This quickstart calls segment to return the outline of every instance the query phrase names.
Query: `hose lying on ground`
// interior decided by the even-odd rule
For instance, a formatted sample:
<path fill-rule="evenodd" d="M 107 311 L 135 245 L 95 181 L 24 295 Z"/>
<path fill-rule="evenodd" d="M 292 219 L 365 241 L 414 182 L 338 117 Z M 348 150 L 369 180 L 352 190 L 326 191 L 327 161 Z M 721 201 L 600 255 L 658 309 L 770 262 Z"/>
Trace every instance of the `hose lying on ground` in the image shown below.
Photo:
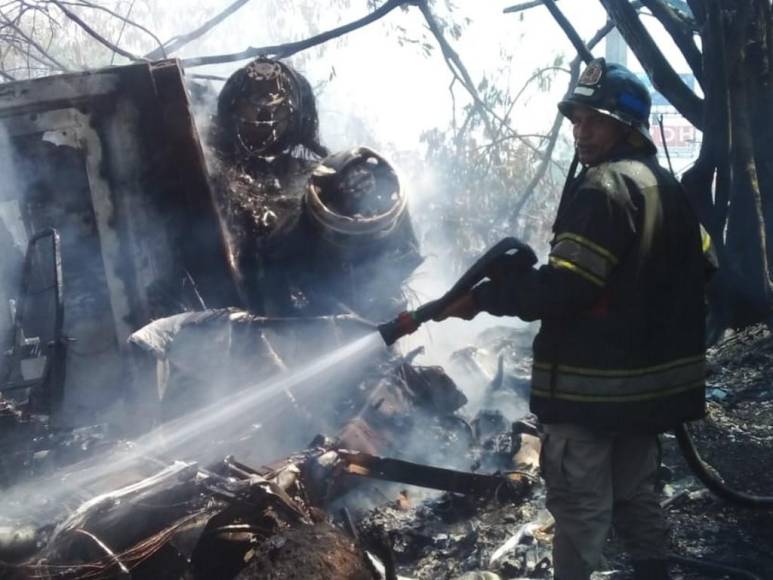
<path fill-rule="evenodd" d="M 759 496 L 735 490 L 729 487 L 715 471 L 715 470 L 702 459 L 689 433 L 685 424 L 680 424 L 674 431 L 681 451 L 690 469 L 710 491 L 722 499 L 735 504 L 760 509 L 773 509 L 773 496 Z"/>
<path fill-rule="evenodd" d="M 707 561 L 702 559 L 685 557 L 676 555 L 670 555 L 666 559 L 672 563 L 677 564 L 683 567 L 695 569 L 718 577 L 731 576 L 731 577 L 749 580 L 763 580 L 763 578 L 749 571 L 724 564 Z"/>

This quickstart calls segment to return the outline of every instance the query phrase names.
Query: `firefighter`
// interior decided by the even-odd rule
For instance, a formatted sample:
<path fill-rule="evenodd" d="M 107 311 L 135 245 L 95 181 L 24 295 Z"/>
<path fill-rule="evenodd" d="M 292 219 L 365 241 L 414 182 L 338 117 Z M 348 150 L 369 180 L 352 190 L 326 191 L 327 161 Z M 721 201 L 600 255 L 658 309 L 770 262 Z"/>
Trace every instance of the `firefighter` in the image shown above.
<path fill-rule="evenodd" d="M 669 578 L 666 564 L 668 529 L 653 486 L 659 461 L 657 433 L 704 416 L 705 331 L 704 293 L 706 256 L 711 243 L 697 220 L 679 183 L 657 163 L 655 146 L 648 131 L 651 100 L 645 86 L 627 68 L 598 59 L 590 62 L 571 93 L 557 105 L 572 123 L 577 156 L 582 167 L 578 175 L 567 182 L 555 220 L 548 264 L 520 270 L 480 285 L 447 308 L 438 319 L 452 316 L 469 319 L 482 310 L 497 315 L 514 315 L 528 321 L 541 320 L 541 328 L 535 339 L 530 406 L 541 422 L 544 436 L 541 463 L 547 491 L 547 506 L 555 518 L 554 558 L 555 578 L 562 580 L 585 580 L 600 565 L 604 543 L 612 525 L 631 555 L 636 579 L 657 580 Z"/>

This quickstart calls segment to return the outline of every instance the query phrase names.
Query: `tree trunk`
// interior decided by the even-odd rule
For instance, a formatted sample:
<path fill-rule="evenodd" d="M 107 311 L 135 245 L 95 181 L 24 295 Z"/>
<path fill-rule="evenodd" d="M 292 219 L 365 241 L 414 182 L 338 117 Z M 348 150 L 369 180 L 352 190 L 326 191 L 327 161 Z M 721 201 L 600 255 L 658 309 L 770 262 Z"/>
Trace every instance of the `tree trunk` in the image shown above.
<path fill-rule="evenodd" d="M 771 248 L 768 240 L 773 234 L 773 205 L 768 201 L 773 193 L 773 163 L 768 153 L 773 146 L 773 89 L 771 85 L 771 12 L 766 0 L 704 0 L 701 17 L 704 70 L 705 102 L 704 138 L 700 156 L 693 168 L 684 175 L 683 183 L 690 193 L 700 218 L 714 239 L 720 259 L 720 271 L 709 291 L 715 339 L 723 327 L 740 327 L 769 318 L 773 299 L 768 265 Z"/>
<path fill-rule="evenodd" d="M 757 80 L 753 66 L 747 61 L 748 51 L 745 50 L 740 65 L 735 68 L 733 81 L 731 85 L 732 105 L 733 172 L 735 181 L 730 201 L 727 224 L 727 246 L 730 265 L 737 273 L 742 284 L 734 315 L 734 322 L 738 327 L 767 318 L 771 302 L 770 281 L 767 256 L 765 222 L 762 199 L 758 178 L 752 125 L 752 86 Z"/>

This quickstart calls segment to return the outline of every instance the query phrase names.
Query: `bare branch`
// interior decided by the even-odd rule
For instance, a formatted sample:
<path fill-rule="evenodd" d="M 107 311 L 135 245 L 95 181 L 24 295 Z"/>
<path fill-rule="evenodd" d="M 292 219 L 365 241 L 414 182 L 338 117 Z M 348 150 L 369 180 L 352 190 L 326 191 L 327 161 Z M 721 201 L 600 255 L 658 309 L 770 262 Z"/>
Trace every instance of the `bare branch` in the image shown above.
<path fill-rule="evenodd" d="M 0 18 L 5 21 L 6 25 L 10 28 L 20 37 L 31 46 L 35 48 L 39 52 L 58 69 L 65 72 L 71 70 L 53 56 L 36 41 L 32 37 L 28 35 L 3 12 L 0 12 Z"/>
<path fill-rule="evenodd" d="M 0 77 L 8 81 L 13 81 L 17 80 L 16 78 L 6 72 L 2 70 L 0 70 Z"/>
<path fill-rule="evenodd" d="M 556 5 L 554 0 L 536 0 L 533 2 L 511 7 L 503 11 L 506 13 L 512 13 L 538 6 L 544 4 L 566 35 L 583 61 L 587 63 L 593 59 L 593 55 L 583 42 L 576 30 Z"/>
<path fill-rule="evenodd" d="M 704 0 L 686 0 L 696 20 L 696 23 L 700 26 L 702 26 L 706 20 L 707 15 L 706 12 L 706 6 Z"/>
<path fill-rule="evenodd" d="M 157 35 L 149 29 L 135 21 L 129 18 L 128 14 L 124 16 L 104 6 L 83 0 L 79 2 L 67 2 L 60 0 L 60 4 L 76 6 L 102 11 L 120 20 L 125 24 L 133 27 L 141 31 L 151 37 L 154 42 L 159 46 L 159 50 L 163 50 L 163 43 Z M 162 57 L 167 56 L 162 51 Z"/>
<path fill-rule="evenodd" d="M 119 17 L 122 21 L 122 25 L 117 38 L 116 39 L 115 44 L 120 44 L 127 24 L 128 19 L 131 14 L 133 10 L 136 0 L 132 0 L 130 5 L 127 11 L 126 17 Z M 110 64 L 112 65 L 114 62 L 116 54 L 115 50 L 112 54 Z"/>
<path fill-rule="evenodd" d="M 626 1 L 612 0 L 600 0 L 610 17 L 615 23 L 628 45 L 632 49 L 646 71 L 656 89 L 660 91 L 689 122 L 699 129 L 703 129 L 703 108 L 704 102 L 685 84 L 666 59 L 649 34 L 639 19 L 635 9 Z"/>
<path fill-rule="evenodd" d="M 185 75 L 195 79 L 205 80 L 218 81 L 222 81 L 224 82 L 228 80 L 228 77 L 221 76 L 217 75 L 201 74 L 194 73 L 190 75 Z M 316 89 L 315 92 L 316 94 Z"/>
<path fill-rule="evenodd" d="M 516 13 L 528 10 L 535 7 L 542 5 L 544 2 L 544 0 L 531 0 L 531 1 L 509 7 L 504 9 L 502 13 Z"/>
<path fill-rule="evenodd" d="M 703 64 L 701 52 L 698 48 L 693 35 L 692 26 L 681 17 L 669 6 L 661 0 L 642 0 L 642 4 L 651 11 L 652 15 L 660 22 L 672 38 L 679 49 L 684 56 L 694 75 L 701 85 L 703 76 L 702 72 Z"/>
<path fill-rule="evenodd" d="M 490 119 L 487 113 L 498 119 L 502 124 L 506 123 L 496 115 L 481 98 L 472 79 L 457 53 L 449 44 L 432 13 L 426 0 L 420 0 L 417 5 L 425 19 L 429 28 L 439 45 L 446 63 L 454 76 L 472 97 L 474 108 L 478 110 L 490 136 L 496 138 L 497 133 L 494 129 Z"/>
<path fill-rule="evenodd" d="M 25 41 L 17 37 L 5 39 L 8 49 L 5 54 L 9 51 L 14 51 L 29 60 L 34 61 L 39 64 L 44 68 L 50 71 L 52 69 L 51 62 L 33 53 L 30 49 L 30 45 Z"/>
<path fill-rule="evenodd" d="M 552 66 L 539 69 L 525 82 L 510 104 L 497 129 L 496 134 L 492 136 L 492 140 L 488 147 L 512 139 L 517 138 L 523 142 L 530 135 L 520 134 L 515 134 L 511 128 L 507 124 L 513 109 L 525 91 L 536 79 L 541 78 L 546 72 L 560 71 L 572 74 L 571 69 L 556 66 Z M 502 131 L 505 128 L 510 129 L 510 135 L 501 139 Z M 533 149 L 537 154 L 541 156 L 544 162 L 545 156 L 537 149 Z M 551 134 L 545 136 L 541 136 L 542 140 L 549 138 Z"/>
<path fill-rule="evenodd" d="M 91 27 L 75 13 L 58 0 L 50 0 L 50 2 L 58 7 L 68 18 L 74 22 L 93 38 L 108 48 L 121 55 L 133 61 L 144 61 L 142 57 L 133 54 L 117 46 L 105 38 Z"/>
<path fill-rule="evenodd" d="M 186 34 L 177 37 L 171 40 L 165 45 L 160 44 L 158 48 L 145 55 L 145 58 L 153 60 L 163 57 L 176 51 L 185 45 L 202 36 L 238 10 L 251 0 L 236 0 L 232 4 L 196 29 Z"/>
<path fill-rule="evenodd" d="M 261 47 L 251 47 L 238 53 L 183 59 L 182 64 L 186 67 L 191 67 L 239 61 L 263 56 L 264 57 L 285 58 L 302 51 L 324 43 L 330 40 L 344 35 L 378 20 L 385 16 L 398 7 L 415 4 L 415 0 L 389 0 L 378 8 L 364 17 L 347 24 L 316 35 L 304 40 L 277 45 Z"/>
<path fill-rule="evenodd" d="M 549 134 L 548 143 L 543 157 L 535 173 L 521 196 L 516 203 L 512 215 L 514 218 L 518 216 L 525 205 L 535 192 L 537 187 L 547 173 L 548 166 L 553 154 L 564 118 L 562 113 L 557 112 Z M 588 50 L 593 48 L 612 31 L 614 25 L 611 21 L 607 21 L 604 26 L 597 31 L 587 44 Z M 571 91 L 579 78 L 581 59 L 579 53 L 570 66 L 570 72 L 569 91 Z"/>
<path fill-rule="evenodd" d="M 554 0 L 543 0 L 544 4 L 559 25 L 567 36 L 582 60 L 587 63 L 593 60 L 593 55 L 584 43 L 575 29 L 556 5 Z"/>

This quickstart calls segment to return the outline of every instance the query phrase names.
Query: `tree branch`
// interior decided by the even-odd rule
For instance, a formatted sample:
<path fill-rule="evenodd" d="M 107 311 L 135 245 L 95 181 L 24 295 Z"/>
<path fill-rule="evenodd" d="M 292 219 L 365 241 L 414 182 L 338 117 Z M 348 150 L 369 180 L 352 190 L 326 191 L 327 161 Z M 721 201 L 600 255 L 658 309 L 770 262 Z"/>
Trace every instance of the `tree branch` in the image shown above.
<path fill-rule="evenodd" d="M 191 67 L 239 61 L 259 57 L 285 58 L 302 51 L 324 43 L 330 40 L 344 35 L 378 20 L 400 6 L 415 4 L 415 0 L 389 0 L 378 8 L 364 17 L 349 23 L 300 41 L 277 45 L 261 47 L 251 47 L 238 53 L 183 59 L 182 64 L 186 67 Z"/>
<path fill-rule="evenodd" d="M 569 39 L 580 57 L 586 64 L 593 60 L 593 55 L 583 42 L 576 30 L 556 5 L 554 0 L 542 0 L 545 6 L 562 29 Z"/>
<path fill-rule="evenodd" d="M 125 24 L 133 27 L 141 31 L 151 37 L 158 46 L 158 50 L 163 50 L 163 43 L 157 35 L 144 26 L 126 16 L 124 16 L 107 7 L 84 0 L 77 2 L 67 2 L 60 0 L 61 4 L 76 6 L 102 11 L 120 20 Z M 166 54 L 162 52 L 161 56 L 165 58 Z"/>
<path fill-rule="evenodd" d="M 0 11 L 0 16 L 5 22 L 8 27 L 9 27 L 26 42 L 32 46 L 54 65 L 57 68 L 62 71 L 67 72 L 70 70 L 63 64 L 61 62 L 51 55 L 36 41 L 32 37 L 28 35 L 5 14 L 5 12 Z"/>
<path fill-rule="evenodd" d="M 97 41 L 113 51 L 133 61 L 143 61 L 144 59 L 125 50 L 117 46 L 102 36 L 92 28 L 76 14 L 65 6 L 58 0 L 50 0 L 50 2 L 58 7 L 67 17 L 78 25 L 88 34 Z"/>
<path fill-rule="evenodd" d="M 556 115 L 548 137 L 548 143 L 543 157 L 535 173 L 517 202 L 512 212 L 513 221 L 518 216 L 534 193 L 537 187 L 544 177 L 546 173 L 556 145 L 564 119 L 563 114 L 559 111 Z M 613 30 L 614 25 L 611 21 L 607 21 L 604 26 L 597 31 L 587 44 L 588 51 L 594 47 Z M 579 53 L 570 65 L 570 78 L 567 91 L 571 91 L 578 80 L 580 72 L 581 57 Z"/>
<path fill-rule="evenodd" d="M 15 37 L 4 39 L 8 46 L 8 51 L 12 50 L 28 60 L 32 60 L 39 64 L 44 68 L 50 71 L 52 68 L 51 62 L 33 53 L 30 49 L 30 45 L 22 39 Z"/>
<path fill-rule="evenodd" d="M 642 24 L 635 10 L 627 1 L 613 0 L 599 0 L 644 68 L 656 89 L 660 91 L 689 122 L 699 129 L 703 128 L 703 100 L 696 96 L 673 69 Z"/>
<path fill-rule="evenodd" d="M 502 13 L 517 13 L 528 10 L 535 7 L 542 5 L 544 2 L 544 0 L 531 0 L 531 1 L 509 7 L 504 9 Z"/>
<path fill-rule="evenodd" d="M 236 0 L 232 4 L 196 29 L 186 34 L 177 37 L 169 41 L 164 45 L 159 42 L 159 47 L 145 55 L 146 59 L 153 60 L 161 58 L 176 51 L 185 45 L 202 36 L 237 11 L 251 0 Z"/>
<path fill-rule="evenodd" d="M 130 4 L 125 17 L 117 17 L 122 21 L 122 25 L 120 30 L 118 36 L 115 41 L 115 44 L 119 44 L 121 41 L 130 16 L 135 4 L 136 0 L 131 0 L 131 4 Z M 113 65 L 115 58 L 116 54 L 117 53 L 113 52 L 111 58 L 110 64 Z"/>
<path fill-rule="evenodd" d="M 698 26 L 703 26 L 706 20 L 706 15 L 705 0 L 686 0 L 688 5 L 692 12 Z"/>
<path fill-rule="evenodd" d="M 669 6 L 661 0 L 642 0 L 642 4 L 651 11 L 652 15 L 660 22 L 669 34 L 683 55 L 699 83 L 703 86 L 703 61 L 701 53 L 696 44 L 692 32 L 692 27 Z"/>
<path fill-rule="evenodd" d="M 416 4 L 424 17 L 430 31 L 437 41 L 447 65 L 454 76 L 471 96 L 473 100 L 473 105 L 480 115 L 485 125 L 490 137 L 495 138 L 496 132 L 490 119 L 489 114 L 504 124 L 504 120 L 499 119 L 495 113 L 481 98 L 472 79 L 457 53 L 448 42 L 433 15 L 426 0 L 421 0 Z"/>

